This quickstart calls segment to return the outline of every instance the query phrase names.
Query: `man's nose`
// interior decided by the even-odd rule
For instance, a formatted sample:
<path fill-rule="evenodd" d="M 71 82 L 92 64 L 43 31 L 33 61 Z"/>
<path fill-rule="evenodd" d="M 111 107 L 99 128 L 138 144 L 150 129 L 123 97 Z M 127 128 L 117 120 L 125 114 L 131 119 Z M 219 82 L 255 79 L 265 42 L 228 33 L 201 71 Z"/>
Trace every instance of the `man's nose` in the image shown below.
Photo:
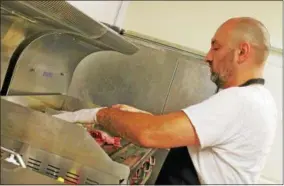
<path fill-rule="evenodd" d="M 211 49 L 207 54 L 205 58 L 205 62 L 210 63 L 213 61 L 213 56 L 212 58 Z"/>

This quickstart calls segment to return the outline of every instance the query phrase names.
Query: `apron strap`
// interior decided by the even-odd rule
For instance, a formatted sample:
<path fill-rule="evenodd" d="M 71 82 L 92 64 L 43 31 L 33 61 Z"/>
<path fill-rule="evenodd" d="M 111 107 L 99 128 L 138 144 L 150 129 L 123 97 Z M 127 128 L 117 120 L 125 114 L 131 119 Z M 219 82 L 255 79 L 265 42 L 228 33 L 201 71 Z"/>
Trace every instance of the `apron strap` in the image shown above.
<path fill-rule="evenodd" d="M 264 85 L 265 84 L 265 80 L 262 78 L 252 78 L 254 79 L 250 79 L 244 83 L 239 86 L 240 87 L 248 86 L 252 84 L 260 84 Z M 216 92 L 215 90 L 215 94 L 219 92 L 220 87 L 217 87 Z"/>
<path fill-rule="evenodd" d="M 254 84 L 259 84 L 264 85 L 265 84 L 265 80 L 262 78 L 253 78 L 255 79 L 250 79 L 244 83 L 239 86 L 241 87 L 248 86 Z"/>

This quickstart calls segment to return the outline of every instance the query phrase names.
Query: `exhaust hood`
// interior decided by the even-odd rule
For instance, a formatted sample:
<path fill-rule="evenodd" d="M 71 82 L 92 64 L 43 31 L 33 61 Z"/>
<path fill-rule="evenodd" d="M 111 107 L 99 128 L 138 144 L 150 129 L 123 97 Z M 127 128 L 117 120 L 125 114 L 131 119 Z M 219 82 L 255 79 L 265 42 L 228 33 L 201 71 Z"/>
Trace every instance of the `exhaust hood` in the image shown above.
<path fill-rule="evenodd" d="M 1 14 L 4 12 L 8 12 L 15 15 L 20 16 L 25 19 L 35 23 L 43 23 L 51 26 L 57 30 L 61 30 L 66 33 L 68 32 L 77 36 L 89 43 L 97 46 L 101 46 L 106 49 L 116 51 L 125 54 L 133 54 L 138 51 L 138 48 L 133 44 L 125 39 L 115 31 L 101 23 L 94 20 L 83 13 L 74 7 L 66 1 L 1 1 Z"/>

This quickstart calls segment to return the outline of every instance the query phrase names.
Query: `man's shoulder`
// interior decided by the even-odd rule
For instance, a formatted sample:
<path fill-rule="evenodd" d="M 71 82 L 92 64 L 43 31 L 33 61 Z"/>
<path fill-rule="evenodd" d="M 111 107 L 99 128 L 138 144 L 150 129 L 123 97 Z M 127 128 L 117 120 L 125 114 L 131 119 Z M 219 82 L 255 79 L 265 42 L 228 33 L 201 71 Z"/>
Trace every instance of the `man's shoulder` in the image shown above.
<path fill-rule="evenodd" d="M 273 100 L 273 99 L 272 95 L 268 89 L 263 86 L 259 85 L 254 85 L 256 86 L 237 87 L 232 87 L 224 89 L 213 96 L 219 97 L 234 97 L 248 101 L 250 101 L 262 98 L 264 97 L 268 99 Z"/>
<path fill-rule="evenodd" d="M 234 109 L 234 110 L 238 108 L 242 110 L 244 109 L 245 110 L 253 108 L 255 109 L 257 108 L 263 110 L 268 110 L 266 109 L 274 110 L 276 106 L 275 107 L 275 102 L 273 97 L 269 90 L 267 89 L 263 86 L 255 85 L 256 86 L 238 87 L 232 87 L 224 89 L 212 96 L 206 101 L 207 100 L 203 101 L 208 103 L 208 105 L 213 105 L 217 104 L 222 105 L 229 107 L 229 109 Z"/>
<path fill-rule="evenodd" d="M 253 86 L 241 87 L 235 87 L 230 90 L 226 90 L 228 91 L 223 93 L 229 94 L 231 94 L 236 96 L 236 100 L 239 104 L 242 103 L 242 108 L 241 106 L 242 113 L 243 113 L 250 118 L 253 117 L 262 118 L 266 117 L 271 118 L 267 120 L 274 120 L 277 115 L 277 109 L 275 101 L 272 94 L 271 93 L 265 86 L 259 85 L 251 85 Z M 251 113 L 248 115 L 244 113 L 246 113 Z"/>
<path fill-rule="evenodd" d="M 235 101 L 237 99 L 243 98 L 246 94 L 245 92 L 247 92 L 240 87 L 231 87 L 229 88 L 223 89 L 217 93 L 211 96 L 209 99 L 213 99 L 223 101 L 230 101 L 228 102 Z"/>
<path fill-rule="evenodd" d="M 216 112 L 223 111 L 235 111 L 241 109 L 243 103 L 244 102 L 239 99 L 242 97 L 242 91 L 240 91 L 239 87 L 233 87 L 229 88 L 226 88 L 206 99 L 201 102 L 194 105 L 189 106 L 182 110 L 188 110 L 193 111 L 191 110 L 197 111 L 201 113 L 207 112 L 212 114 Z"/>
<path fill-rule="evenodd" d="M 241 94 L 245 94 L 243 93 L 246 92 L 249 90 L 249 86 L 245 87 L 231 87 L 223 89 L 216 94 L 216 95 L 221 94 L 221 95 L 224 94 L 222 95 L 227 94 L 239 94 L 237 95 Z"/>

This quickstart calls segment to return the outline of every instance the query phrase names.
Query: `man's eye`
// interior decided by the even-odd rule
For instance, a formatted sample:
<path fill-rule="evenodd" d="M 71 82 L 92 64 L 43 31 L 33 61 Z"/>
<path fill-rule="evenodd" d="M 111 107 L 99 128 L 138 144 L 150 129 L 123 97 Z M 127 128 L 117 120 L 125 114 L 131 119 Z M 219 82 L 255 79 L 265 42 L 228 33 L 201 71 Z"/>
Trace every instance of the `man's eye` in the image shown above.
<path fill-rule="evenodd" d="M 213 48 L 214 51 L 216 51 L 220 48 Z"/>

